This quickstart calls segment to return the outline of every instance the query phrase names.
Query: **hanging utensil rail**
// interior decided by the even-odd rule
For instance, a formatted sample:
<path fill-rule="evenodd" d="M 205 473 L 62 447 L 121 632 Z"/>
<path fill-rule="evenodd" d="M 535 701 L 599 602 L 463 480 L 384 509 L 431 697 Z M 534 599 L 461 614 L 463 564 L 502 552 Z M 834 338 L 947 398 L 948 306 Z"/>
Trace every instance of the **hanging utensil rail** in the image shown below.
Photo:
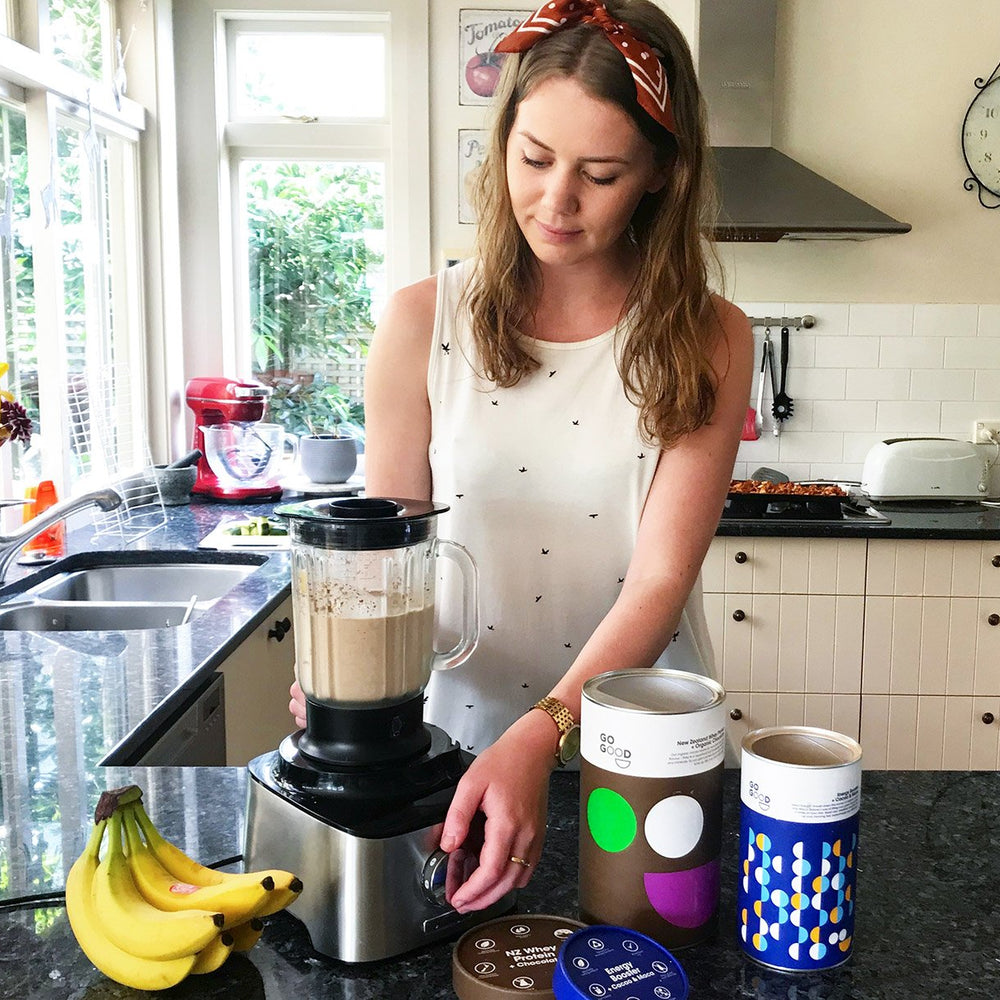
<path fill-rule="evenodd" d="M 808 314 L 796 317 L 773 317 L 769 316 L 761 317 L 747 316 L 752 327 L 792 327 L 809 329 L 816 325 L 816 317 Z"/>

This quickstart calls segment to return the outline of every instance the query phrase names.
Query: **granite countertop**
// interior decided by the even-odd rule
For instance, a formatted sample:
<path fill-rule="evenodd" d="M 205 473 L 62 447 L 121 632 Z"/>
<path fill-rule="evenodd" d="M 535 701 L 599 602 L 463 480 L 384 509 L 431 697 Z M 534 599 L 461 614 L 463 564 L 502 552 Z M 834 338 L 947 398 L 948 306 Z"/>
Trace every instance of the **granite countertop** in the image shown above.
<path fill-rule="evenodd" d="M 888 523 L 873 516 L 859 515 L 838 521 L 821 521 L 766 519 L 721 519 L 716 534 L 720 536 L 796 537 L 898 539 L 1000 540 L 1000 506 L 986 503 L 880 503 L 874 505 L 875 512 L 888 519 Z"/>
<path fill-rule="evenodd" d="M 1000 898 L 995 890 L 995 860 L 1000 849 L 1000 776 L 985 772 L 865 772 L 863 780 L 856 946 L 848 964 L 823 974 L 791 975 L 767 971 L 742 958 L 735 936 L 736 861 L 738 826 L 738 772 L 726 774 L 722 890 L 718 931 L 713 940 L 676 953 L 691 982 L 691 1000 L 804 1000 L 908 1000 L 924 997 L 993 998 L 1000 970 Z M 178 998 L 376 1000 L 397 996 L 413 1000 L 452 998 L 449 941 L 393 959 L 359 966 L 337 962 L 315 953 L 301 924 L 287 913 L 269 917 L 262 940 L 247 954 L 233 956 L 217 973 L 188 979 L 164 995 Z M 26 1000 L 101 999 L 143 995 L 112 983 L 92 967 L 74 941 L 61 900 L 46 898 L 17 905 L 0 900 L 0 996 Z M 100 788 L 134 781 L 144 788 L 148 809 L 164 834 L 206 863 L 238 855 L 246 772 L 239 769 L 184 768 L 108 769 L 101 775 Z M 519 900 L 518 911 L 577 916 L 578 774 L 553 775 L 547 848 L 534 878 Z M 75 856 L 83 846 L 89 818 L 63 833 L 67 855 Z M 60 876 L 42 877 L 35 888 L 39 894 L 60 883 Z M 45 837 L 44 823 L 31 824 L 31 837 Z M 17 806 L 8 796 L 5 789 L 5 810 Z"/>

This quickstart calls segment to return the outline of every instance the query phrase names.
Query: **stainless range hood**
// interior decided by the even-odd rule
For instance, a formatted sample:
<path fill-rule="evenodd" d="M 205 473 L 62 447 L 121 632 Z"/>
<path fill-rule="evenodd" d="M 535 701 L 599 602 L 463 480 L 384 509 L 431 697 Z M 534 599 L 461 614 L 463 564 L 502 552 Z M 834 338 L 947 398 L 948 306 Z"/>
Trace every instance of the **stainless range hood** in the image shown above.
<path fill-rule="evenodd" d="M 708 106 L 709 124 L 722 207 L 712 238 L 721 242 L 819 239 L 864 240 L 911 231 L 910 225 L 893 218 L 772 147 L 774 89 L 776 0 L 699 0 L 698 77 Z"/>

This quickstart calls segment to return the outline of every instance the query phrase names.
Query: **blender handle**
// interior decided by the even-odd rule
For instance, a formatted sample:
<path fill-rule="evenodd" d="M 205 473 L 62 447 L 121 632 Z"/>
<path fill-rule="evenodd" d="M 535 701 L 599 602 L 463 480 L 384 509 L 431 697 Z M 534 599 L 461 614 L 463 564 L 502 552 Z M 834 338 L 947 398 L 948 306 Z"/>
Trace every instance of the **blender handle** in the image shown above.
<path fill-rule="evenodd" d="M 432 666 L 435 670 L 451 669 L 464 662 L 473 652 L 478 644 L 479 630 L 478 573 L 473 557 L 462 545 L 446 539 L 436 538 L 435 543 L 435 554 L 448 558 L 457 566 L 463 581 L 462 594 L 462 625 L 460 639 L 451 649 L 441 652 L 435 650 Z"/>

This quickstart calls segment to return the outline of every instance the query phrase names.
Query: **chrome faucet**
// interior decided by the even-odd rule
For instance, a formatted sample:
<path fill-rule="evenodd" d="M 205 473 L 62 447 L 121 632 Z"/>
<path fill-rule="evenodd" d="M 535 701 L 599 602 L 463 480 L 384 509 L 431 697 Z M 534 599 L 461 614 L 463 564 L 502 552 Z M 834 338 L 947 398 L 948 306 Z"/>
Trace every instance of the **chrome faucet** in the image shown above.
<path fill-rule="evenodd" d="M 21 530 L 9 535 L 0 535 L 0 586 L 4 582 L 8 570 L 20 549 L 36 535 L 58 521 L 90 505 L 95 505 L 103 511 L 109 511 L 118 507 L 123 501 L 121 495 L 111 488 L 102 488 L 52 505 L 26 523 Z"/>

